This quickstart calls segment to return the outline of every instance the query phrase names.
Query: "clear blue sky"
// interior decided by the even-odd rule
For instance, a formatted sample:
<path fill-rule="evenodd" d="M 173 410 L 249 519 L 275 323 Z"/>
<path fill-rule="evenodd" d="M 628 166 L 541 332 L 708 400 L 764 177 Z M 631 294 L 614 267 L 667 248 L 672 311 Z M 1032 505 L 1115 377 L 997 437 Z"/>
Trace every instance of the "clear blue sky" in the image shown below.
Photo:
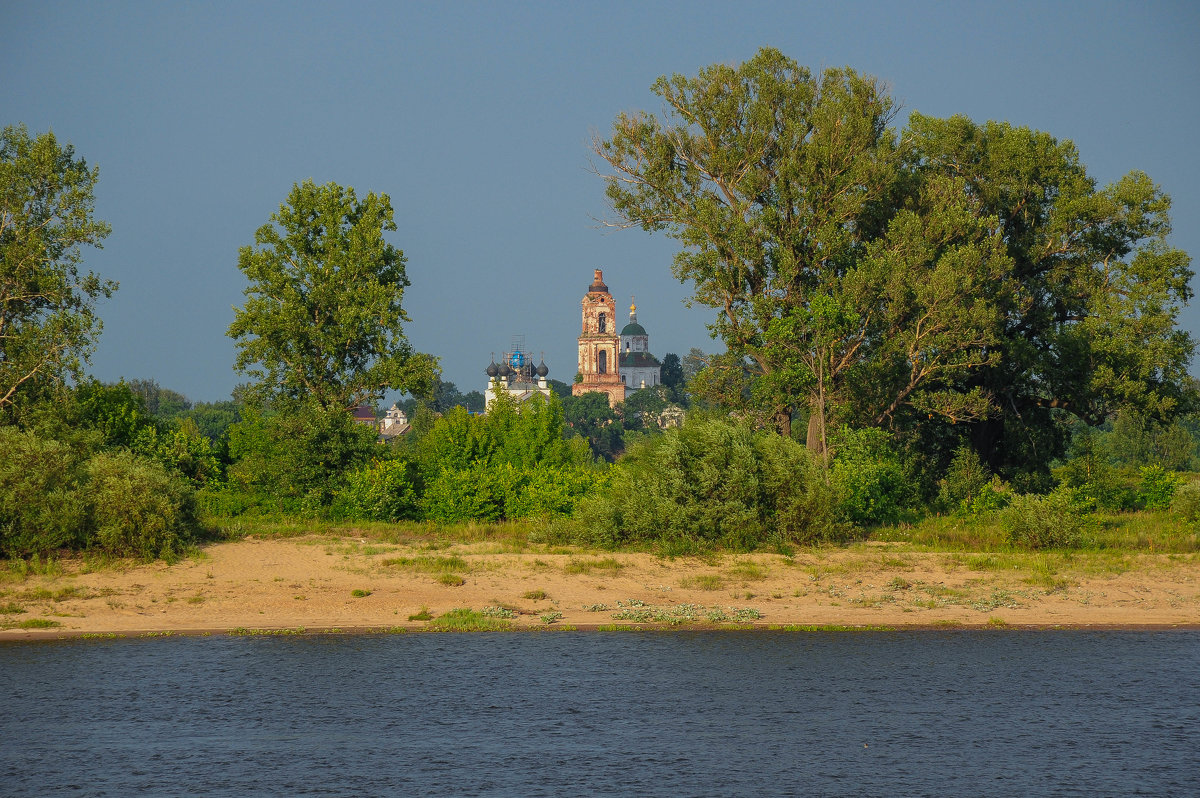
<path fill-rule="evenodd" d="M 419 350 L 440 356 L 445 376 L 464 391 L 483 388 L 485 365 L 519 334 L 564 382 L 574 375 L 579 299 L 599 267 L 622 307 L 634 293 L 655 354 L 722 348 L 707 337 L 708 310 L 683 306 L 689 290 L 670 275 L 674 241 L 638 231 L 605 232 L 594 219 L 608 217 L 601 180 L 588 171 L 590 137 L 606 133 L 619 110 L 660 109 L 648 86 L 660 75 L 748 59 L 760 46 L 773 46 L 813 69 L 844 64 L 885 79 L 906 112 L 1005 120 L 1073 140 L 1093 175 L 1103 184 L 1135 168 L 1147 171 L 1174 199 L 1174 244 L 1200 257 L 1200 46 L 1200 5 L 1193 2 L 884 3 L 576 2 L 541 3 L 133 2 L 78 3 L 0 0 L 0 124 L 25 123 L 33 134 L 51 128 L 101 171 L 96 210 L 114 229 L 103 250 L 88 253 L 86 265 L 122 285 L 99 309 L 106 327 L 91 369 L 99 379 L 151 378 L 196 400 L 226 399 L 239 378 L 232 370 L 235 348 L 225 334 L 246 283 L 236 267 L 237 251 L 282 203 L 293 183 L 309 178 L 390 194 L 399 228 L 391 239 L 409 258 L 409 338 Z M 1200 338 L 1200 311 L 1187 309 L 1183 325 Z"/>

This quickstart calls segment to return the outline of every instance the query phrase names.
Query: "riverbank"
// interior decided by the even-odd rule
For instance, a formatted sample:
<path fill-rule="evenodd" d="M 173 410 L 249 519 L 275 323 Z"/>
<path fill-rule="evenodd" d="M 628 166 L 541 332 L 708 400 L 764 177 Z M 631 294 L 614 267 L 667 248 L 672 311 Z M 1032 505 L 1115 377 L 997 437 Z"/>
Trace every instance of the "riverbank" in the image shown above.
<path fill-rule="evenodd" d="M 79 636 L 422 630 L 446 613 L 464 608 L 519 629 L 680 627 L 1055 628 L 1200 627 L 1200 558 L 1195 554 L 1163 554 L 1105 551 L 1035 554 L 932 552 L 904 544 L 866 543 L 843 548 L 797 549 L 791 556 L 763 553 L 665 559 L 646 553 L 580 551 L 568 547 L 512 546 L 496 542 L 391 544 L 350 537 L 315 535 L 285 539 L 248 539 L 210 545 L 179 563 L 120 564 L 91 568 L 82 560 L 64 562 L 50 574 L 5 577 L 0 583 L 0 640 Z"/>

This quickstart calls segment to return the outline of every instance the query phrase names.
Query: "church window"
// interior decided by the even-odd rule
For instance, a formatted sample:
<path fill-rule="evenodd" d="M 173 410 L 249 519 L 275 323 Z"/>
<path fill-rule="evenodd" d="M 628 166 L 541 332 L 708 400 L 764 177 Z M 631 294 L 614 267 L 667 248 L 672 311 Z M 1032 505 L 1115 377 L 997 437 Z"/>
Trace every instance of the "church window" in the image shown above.
<path fill-rule="evenodd" d="M 599 313 L 598 316 L 598 329 L 601 334 L 607 331 L 607 319 L 605 313 Z"/>
<path fill-rule="evenodd" d="M 600 350 L 598 357 L 598 373 L 603 374 L 607 373 L 607 352 L 604 350 Z M 603 318 L 602 314 L 601 318 Z"/>

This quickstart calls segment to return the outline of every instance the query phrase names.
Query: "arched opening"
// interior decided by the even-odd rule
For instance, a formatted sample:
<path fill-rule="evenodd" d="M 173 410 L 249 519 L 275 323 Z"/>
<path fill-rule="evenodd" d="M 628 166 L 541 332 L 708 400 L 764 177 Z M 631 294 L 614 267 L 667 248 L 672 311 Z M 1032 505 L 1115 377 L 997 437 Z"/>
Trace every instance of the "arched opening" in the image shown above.
<path fill-rule="evenodd" d="M 607 373 L 607 353 L 605 350 L 601 350 L 598 355 L 598 373 L 603 374 Z"/>

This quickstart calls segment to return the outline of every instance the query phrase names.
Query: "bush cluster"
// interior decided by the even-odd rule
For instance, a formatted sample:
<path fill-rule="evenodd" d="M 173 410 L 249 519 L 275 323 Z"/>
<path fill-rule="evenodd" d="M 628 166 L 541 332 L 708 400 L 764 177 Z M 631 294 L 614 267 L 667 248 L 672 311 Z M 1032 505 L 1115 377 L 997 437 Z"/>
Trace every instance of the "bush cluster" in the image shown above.
<path fill-rule="evenodd" d="M 830 473 L 830 480 L 838 496 L 839 507 L 848 520 L 860 526 L 897 523 L 905 511 L 912 508 L 917 499 L 913 481 L 909 478 L 888 434 L 882 430 L 870 428 L 857 430 L 844 428 L 833 438 L 834 457 Z"/>
<path fill-rule="evenodd" d="M 1190 481 L 1179 486 L 1174 492 L 1171 507 L 1173 513 L 1186 522 L 1194 522 L 1200 519 L 1200 481 Z"/>
<path fill-rule="evenodd" d="M 588 445 L 582 438 L 567 439 L 564 414 L 557 397 L 534 397 L 521 404 L 503 395 L 497 398 L 485 416 L 471 415 L 460 407 L 453 409 L 440 418 L 413 445 L 416 467 L 424 488 L 418 504 L 425 518 L 438 521 L 493 521 L 540 516 L 559 517 L 571 515 L 579 501 L 603 480 L 602 472 L 595 468 Z"/>
<path fill-rule="evenodd" d="M 610 547 L 647 542 L 682 544 L 683 550 L 715 545 L 744 549 L 771 542 L 806 543 L 845 539 L 849 529 L 840 522 L 834 491 L 826 483 L 822 470 L 803 447 L 789 439 L 719 420 L 690 420 L 681 427 L 667 430 L 663 435 L 637 443 L 613 468 L 609 489 L 585 500 L 579 507 L 577 533 L 583 543 Z"/>
<path fill-rule="evenodd" d="M 1011 545 L 1029 549 L 1074 548 L 1084 544 L 1085 534 L 1092 524 L 1092 516 L 1076 500 L 1075 494 L 1070 488 L 1062 487 L 1044 496 L 1030 494 L 1014 496 L 1000 518 L 1007 542 Z"/>
<path fill-rule="evenodd" d="M 186 481 L 155 461 L 126 451 L 91 451 L 10 427 L 0 427 L 0 491 L 0 551 L 9 558 L 42 555 L 63 548 L 98 550 L 115 556 L 175 558 L 194 540 L 198 531 L 194 495 Z"/>

